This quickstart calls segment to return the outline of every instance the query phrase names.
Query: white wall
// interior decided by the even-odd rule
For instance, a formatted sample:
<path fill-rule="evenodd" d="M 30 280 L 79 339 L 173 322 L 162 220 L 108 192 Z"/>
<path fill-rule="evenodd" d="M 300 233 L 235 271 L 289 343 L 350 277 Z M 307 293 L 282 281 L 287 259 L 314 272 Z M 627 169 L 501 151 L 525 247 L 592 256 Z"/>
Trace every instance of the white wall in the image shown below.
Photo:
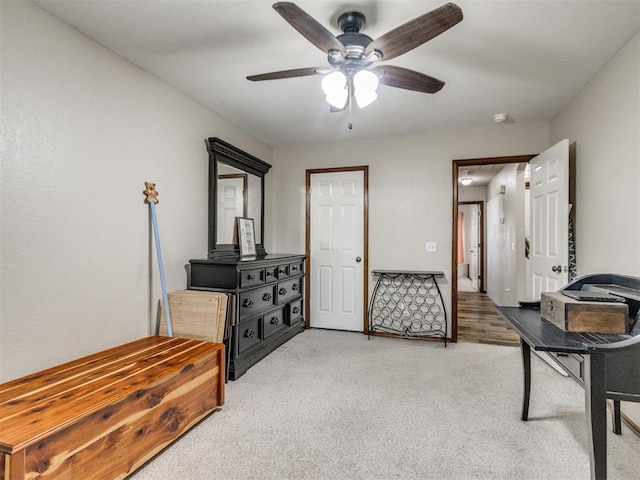
<path fill-rule="evenodd" d="M 283 147 L 274 149 L 274 166 L 270 174 L 278 189 L 274 193 L 273 232 L 279 232 L 273 239 L 274 252 L 305 252 L 305 169 L 360 165 L 369 165 L 369 269 L 442 270 L 447 277 L 441 282 L 447 313 L 451 313 L 450 296 L 452 217 L 452 160 L 456 159 L 525 154 L 532 151 L 543 151 L 548 145 L 547 123 L 494 125 L 466 131 L 438 133 L 372 140 L 327 144 Z M 425 253 L 425 241 L 437 241 L 437 253 Z"/>
<path fill-rule="evenodd" d="M 204 139 L 216 135 L 269 162 L 272 149 L 181 94 L 28 2 L 1 1 L 2 156 L 1 239 L 0 382 L 149 334 L 160 292 L 154 249 L 150 243 L 149 208 L 143 202 L 144 181 L 156 181 L 160 202 L 157 208 L 169 291 L 186 288 L 185 263 L 191 258 L 207 257 L 207 156 Z"/>
<path fill-rule="evenodd" d="M 466 187 L 459 187 L 458 192 L 458 202 L 469 201 L 479 201 L 486 202 L 486 186 L 468 186 Z"/>
<path fill-rule="evenodd" d="M 520 266 L 524 264 L 524 213 L 523 209 L 524 183 L 518 171 L 518 164 L 508 164 L 492 179 L 487 188 L 486 218 L 487 238 L 486 248 L 487 256 L 487 283 L 486 290 L 488 295 L 498 306 L 517 306 L 519 298 L 519 278 Z M 499 193 L 504 186 L 504 194 Z"/>
<path fill-rule="evenodd" d="M 598 74 L 550 123 L 550 135 L 552 144 L 564 138 L 576 143 L 576 176 L 575 234 L 578 274 L 582 275 L 599 272 L 609 272 L 640 276 L 640 31 L 608 63 Z M 640 426 L 640 403 L 632 403 L 623 405 L 623 411 Z"/>
<path fill-rule="evenodd" d="M 550 136 L 552 145 L 565 138 L 576 143 L 576 196 L 575 215 L 577 266 L 580 275 L 598 272 L 612 272 L 640 276 L 640 31 L 617 54 L 579 94 L 550 122 Z"/>

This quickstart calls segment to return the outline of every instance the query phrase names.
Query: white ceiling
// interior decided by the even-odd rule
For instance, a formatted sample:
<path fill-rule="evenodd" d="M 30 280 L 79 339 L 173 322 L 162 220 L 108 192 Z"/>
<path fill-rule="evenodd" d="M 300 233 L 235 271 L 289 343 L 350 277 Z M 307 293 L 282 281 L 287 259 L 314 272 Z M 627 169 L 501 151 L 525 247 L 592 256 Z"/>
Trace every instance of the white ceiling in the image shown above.
<path fill-rule="evenodd" d="M 348 113 L 330 113 L 320 88 L 320 76 L 258 82 L 247 81 L 247 75 L 304 67 L 327 66 L 326 55 L 310 43 L 271 8 L 273 0 L 35 0 L 36 4 L 214 111 L 271 146 L 393 136 L 423 132 L 465 129 L 492 124 L 493 113 L 509 112 L 509 122 L 550 121 L 640 27 L 640 0 L 531 0 L 457 0 L 465 19 L 443 34 L 388 63 L 426 73 L 447 82 L 441 91 L 432 95 L 380 85 L 378 101 L 363 110 L 353 109 L 353 130 L 347 128 Z M 400 25 L 447 2 L 442 1 L 364 0 L 328 1 L 297 0 L 296 4 L 336 35 L 341 33 L 335 23 L 340 12 L 358 9 L 368 17 L 364 32 L 374 39 Z"/>

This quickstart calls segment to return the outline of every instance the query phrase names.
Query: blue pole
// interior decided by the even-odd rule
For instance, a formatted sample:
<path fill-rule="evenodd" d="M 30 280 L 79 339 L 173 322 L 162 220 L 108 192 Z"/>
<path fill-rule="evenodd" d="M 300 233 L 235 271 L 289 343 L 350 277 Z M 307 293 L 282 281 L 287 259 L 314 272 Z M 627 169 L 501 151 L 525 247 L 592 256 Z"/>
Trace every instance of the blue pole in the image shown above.
<path fill-rule="evenodd" d="M 169 337 L 173 337 L 172 324 L 166 286 L 162 255 L 157 221 L 157 217 L 154 200 L 149 202 L 151 212 L 153 229 L 160 275 L 163 303 L 167 327 L 167 332 Z"/>

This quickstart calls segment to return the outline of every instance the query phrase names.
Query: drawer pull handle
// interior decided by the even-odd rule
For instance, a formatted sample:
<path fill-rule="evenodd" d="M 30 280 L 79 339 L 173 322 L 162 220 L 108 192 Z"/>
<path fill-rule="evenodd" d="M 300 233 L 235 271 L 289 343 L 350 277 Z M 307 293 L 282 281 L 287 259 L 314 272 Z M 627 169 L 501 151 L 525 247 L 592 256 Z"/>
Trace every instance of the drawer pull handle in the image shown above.
<path fill-rule="evenodd" d="M 253 338 L 255 335 L 255 331 L 251 329 L 247 329 L 249 330 L 246 330 L 244 336 L 248 338 Z"/>
<path fill-rule="evenodd" d="M 247 277 L 248 280 L 253 280 L 257 277 L 253 274 L 249 274 Z"/>
<path fill-rule="evenodd" d="M 299 289 L 299 285 L 297 284 L 293 284 L 291 288 L 293 289 L 291 290 L 297 291 Z"/>
<path fill-rule="evenodd" d="M 285 274 L 286 272 L 286 270 L 284 269 L 279 269 L 278 272 L 280 274 Z"/>
<path fill-rule="evenodd" d="M 249 299 L 245 299 L 243 306 L 247 308 L 252 308 L 252 307 L 254 303 L 253 301 Z"/>
<path fill-rule="evenodd" d="M 275 316 L 271 318 L 270 323 L 273 325 L 278 325 L 279 321 L 279 318 Z"/>
<path fill-rule="evenodd" d="M 268 276 L 266 277 L 271 277 L 273 276 L 273 272 L 271 271 L 267 271 L 266 275 Z"/>
<path fill-rule="evenodd" d="M 278 295 L 286 295 L 287 293 L 287 289 L 285 288 L 280 288 L 278 293 L 280 294 Z"/>
<path fill-rule="evenodd" d="M 272 297 L 271 293 L 265 293 L 263 296 L 263 301 L 267 302 L 270 301 L 271 301 Z"/>
<path fill-rule="evenodd" d="M 292 272 L 294 272 L 298 271 L 298 267 L 296 266 L 292 266 L 291 268 Z"/>
<path fill-rule="evenodd" d="M 295 308 L 294 306 L 292 310 L 294 314 L 298 314 L 300 312 L 300 308 L 296 306 Z"/>

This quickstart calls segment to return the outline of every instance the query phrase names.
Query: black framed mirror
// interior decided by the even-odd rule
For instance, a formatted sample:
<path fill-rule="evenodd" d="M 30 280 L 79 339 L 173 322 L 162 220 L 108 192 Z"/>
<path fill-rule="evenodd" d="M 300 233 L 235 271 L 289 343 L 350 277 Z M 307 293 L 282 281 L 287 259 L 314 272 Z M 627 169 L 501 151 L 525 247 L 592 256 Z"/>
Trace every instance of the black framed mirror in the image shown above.
<path fill-rule="evenodd" d="M 239 256 L 239 248 L 237 234 L 237 217 L 253 218 L 255 232 L 256 256 L 267 255 L 263 245 L 264 239 L 264 177 L 271 167 L 271 165 L 243 151 L 216 137 L 206 139 L 207 148 L 209 155 L 208 235 L 208 259 Z"/>

